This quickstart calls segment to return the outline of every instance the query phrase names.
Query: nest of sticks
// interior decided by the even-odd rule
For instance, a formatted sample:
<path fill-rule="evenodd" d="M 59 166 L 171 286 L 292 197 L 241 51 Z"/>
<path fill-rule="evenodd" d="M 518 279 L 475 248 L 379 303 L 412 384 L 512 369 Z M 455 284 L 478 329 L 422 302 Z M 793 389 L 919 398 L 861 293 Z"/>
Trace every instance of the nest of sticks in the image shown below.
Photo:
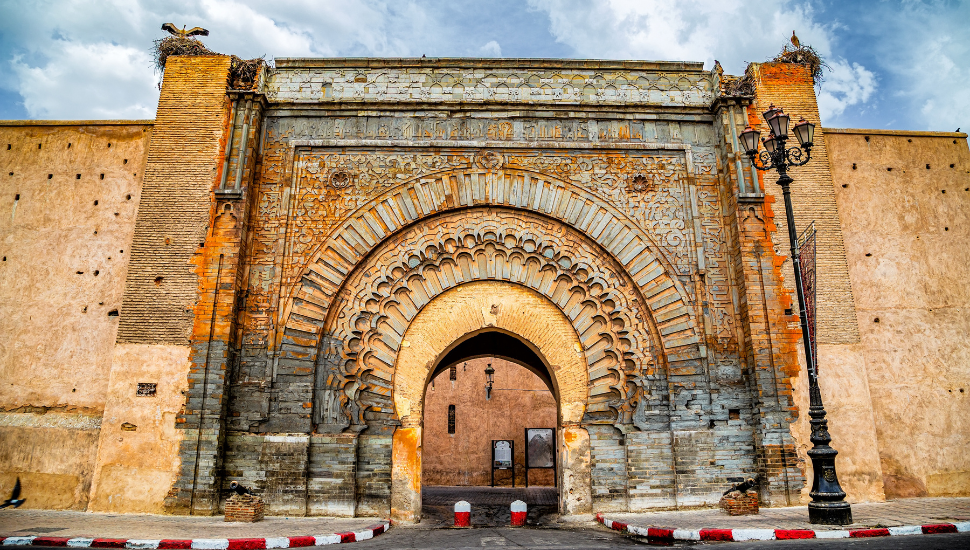
<path fill-rule="evenodd" d="M 167 59 L 171 56 L 202 56 L 223 55 L 208 49 L 201 41 L 191 37 L 184 37 L 171 36 L 154 41 L 153 51 L 156 70 L 163 75 Z M 233 54 L 231 61 L 228 79 L 229 88 L 236 90 L 253 90 L 262 65 L 266 62 L 264 57 L 244 60 Z"/>
<path fill-rule="evenodd" d="M 804 64 L 809 66 L 813 79 L 814 84 L 817 86 L 823 81 L 824 71 L 830 68 L 814 48 L 807 45 L 802 45 L 793 49 L 789 49 L 789 45 L 785 45 L 780 53 L 770 61 L 777 62 L 799 64 Z"/>

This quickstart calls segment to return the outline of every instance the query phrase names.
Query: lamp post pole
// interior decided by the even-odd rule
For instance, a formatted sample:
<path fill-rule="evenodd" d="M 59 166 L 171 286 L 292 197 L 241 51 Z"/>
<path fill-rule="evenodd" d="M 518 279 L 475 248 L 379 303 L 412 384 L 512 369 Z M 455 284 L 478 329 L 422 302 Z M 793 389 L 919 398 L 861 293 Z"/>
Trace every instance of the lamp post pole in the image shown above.
<path fill-rule="evenodd" d="M 835 461 L 838 452 L 829 445 L 831 438 L 818 384 L 816 353 L 810 336 L 791 196 L 790 187 L 794 180 L 787 174 L 789 168 L 806 164 L 811 158 L 811 149 L 813 145 L 814 124 L 802 120 L 793 128 L 801 147 L 787 148 L 789 116 L 773 106 L 763 115 L 773 133 L 763 141 L 766 151 L 758 153 L 759 132 L 749 127 L 744 130 L 740 136 L 752 165 L 760 171 L 777 170 L 779 177 L 776 183 L 782 188 L 799 311 L 800 322 L 807 366 L 810 398 L 809 411 L 813 448 L 808 451 L 813 467 L 813 486 L 810 495 L 813 501 L 808 504 L 810 523 L 815 524 L 844 525 L 852 523 L 851 507 L 845 500 L 846 495 L 838 482 Z"/>

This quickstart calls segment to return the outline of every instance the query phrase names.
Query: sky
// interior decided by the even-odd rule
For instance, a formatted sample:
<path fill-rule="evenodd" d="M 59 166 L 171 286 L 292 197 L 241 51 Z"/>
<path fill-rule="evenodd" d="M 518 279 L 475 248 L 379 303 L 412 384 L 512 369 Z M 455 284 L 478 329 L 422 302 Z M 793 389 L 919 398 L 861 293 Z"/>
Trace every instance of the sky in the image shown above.
<path fill-rule="evenodd" d="M 802 43 L 816 48 L 830 67 L 817 91 L 823 125 L 833 127 L 946 131 L 970 130 L 970 0 L 745 0 L 253 0 L 0 0 L 0 119 L 153 119 L 159 84 L 151 53 L 153 40 L 167 36 L 159 27 L 166 22 L 209 29 L 211 34 L 202 40 L 211 50 L 243 57 L 533 57 L 702 61 L 709 70 L 717 58 L 728 74 L 742 75 L 748 62 L 766 61 L 778 53 L 795 30 Z"/>

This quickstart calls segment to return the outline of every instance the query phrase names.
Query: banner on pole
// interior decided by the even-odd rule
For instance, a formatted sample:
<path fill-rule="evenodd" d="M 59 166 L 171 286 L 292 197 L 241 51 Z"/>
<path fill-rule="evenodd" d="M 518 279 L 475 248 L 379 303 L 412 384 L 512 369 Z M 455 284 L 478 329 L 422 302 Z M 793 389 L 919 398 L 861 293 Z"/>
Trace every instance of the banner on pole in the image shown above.
<path fill-rule="evenodd" d="M 816 230 L 814 222 L 809 226 L 798 239 L 798 250 L 803 294 L 805 299 L 805 303 L 809 340 L 806 344 L 810 346 L 814 364 L 809 366 L 818 375 L 818 364 L 816 340 L 816 240 Z"/>

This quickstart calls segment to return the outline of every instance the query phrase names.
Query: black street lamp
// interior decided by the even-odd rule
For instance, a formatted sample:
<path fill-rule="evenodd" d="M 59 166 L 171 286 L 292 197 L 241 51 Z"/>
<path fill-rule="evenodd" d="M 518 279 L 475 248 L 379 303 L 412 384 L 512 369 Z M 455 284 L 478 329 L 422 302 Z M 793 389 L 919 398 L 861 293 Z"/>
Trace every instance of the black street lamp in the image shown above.
<path fill-rule="evenodd" d="M 485 386 L 486 390 L 486 399 L 490 400 L 493 382 L 493 377 L 495 370 L 489 362 L 485 370 L 486 378 L 487 378 Z"/>
<path fill-rule="evenodd" d="M 797 237 L 789 186 L 794 181 L 788 174 L 788 168 L 805 165 L 811 158 L 815 125 L 803 119 L 792 128 L 801 147 L 786 148 L 790 118 L 782 110 L 771 105 L 763 116 L 771 131 L 770 137 L 761 140 L 766 150 L 758 154 L 758 144 L 760 133 L 749 126 L 739 136 L 753 166 L 761 171 L 777 170 L 779 177 L 776 183 L 781 186 L 784 199 L 802 333 L 809 377 L 811 440 L 813 448 L 807 452 L 813 463 L 813 487 L 810 495 L 813 501 L 808 504 L 810 523 L 815 524 L 846 525 L 852 523 L 850 504 L 844 501 L 846 494 L 842 489 L 837 479 L 835 459 L 838 452 L 829 445 L 831 438 L 827 428 L 826 415 L 819 390 L 815 354 L 810 338 L 797 244 Z"/>

